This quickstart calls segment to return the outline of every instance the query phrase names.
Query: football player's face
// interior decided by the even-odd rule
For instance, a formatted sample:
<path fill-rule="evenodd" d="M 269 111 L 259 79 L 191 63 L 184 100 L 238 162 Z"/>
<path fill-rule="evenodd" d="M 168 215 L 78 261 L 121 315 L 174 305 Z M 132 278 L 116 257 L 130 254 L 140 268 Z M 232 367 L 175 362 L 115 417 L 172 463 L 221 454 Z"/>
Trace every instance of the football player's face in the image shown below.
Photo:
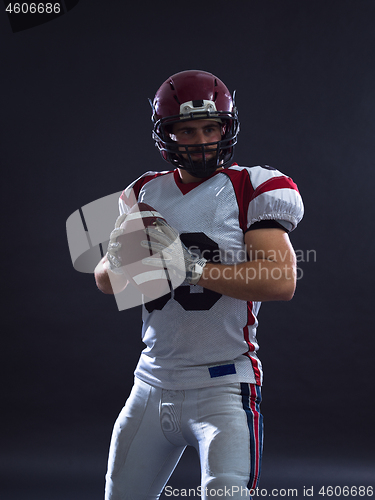
<path fill-rule="evenodd" d="M 217 142 L 221 140 L 221 124 L 213 120 L 205 120 L 192 120 L 184 122 L 175 123 L 172 130 L 171 139 L 182 145 L 186 145 L 205 144 Z M 197 149 L 194 153 L 194 147 L 189 147 L 189 152 L 193 161 L 202 161 L 202 151 Z M 216 154 L 216 145 L 213 145 L 210 149 L 209 145 L 205 151 L 206 160 L 213 158 Z M 187 154 L 182 152 L 186 150 L 181 147 L 182 156 L 187 158 Z"/>

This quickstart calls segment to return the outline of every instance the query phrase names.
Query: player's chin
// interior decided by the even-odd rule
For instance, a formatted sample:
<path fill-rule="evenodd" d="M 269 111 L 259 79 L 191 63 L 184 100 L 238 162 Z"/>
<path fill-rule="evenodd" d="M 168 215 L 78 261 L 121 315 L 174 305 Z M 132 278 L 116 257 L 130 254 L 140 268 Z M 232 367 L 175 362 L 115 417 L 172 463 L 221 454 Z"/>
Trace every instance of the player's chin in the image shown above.
<path fill-rule="evenodd" d="M 205 152 L 204 156 L 202 153 L 192 153 L 190 154 L 191 158 L 194 163 L 201 163 L 203 164 L 206 160 L 206 162 L 213 159 L 215 157 L 216 153 L 217 152 Z"/>

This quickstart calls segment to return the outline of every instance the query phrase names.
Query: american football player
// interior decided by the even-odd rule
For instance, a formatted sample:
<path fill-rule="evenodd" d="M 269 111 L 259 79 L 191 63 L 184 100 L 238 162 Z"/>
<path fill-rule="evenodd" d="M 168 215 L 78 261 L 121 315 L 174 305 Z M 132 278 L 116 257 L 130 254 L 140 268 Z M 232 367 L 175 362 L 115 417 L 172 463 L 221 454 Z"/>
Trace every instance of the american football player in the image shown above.
<path fill-rule="evenodd" d="M 159 88 L 152 103 L 153 139 L 163 158 L 173 167 L 169 171 L 148 171 L 125 189 L 119 201 L 121 223 L 135 202 L 148 203 L 165 218 L 146 231 L 150 237 L 141 243 L 162 254 L 163 259 L 145 259 L 144 264 L 151 269 L 165 265 L 169 273 L 183 276 L 183 283 L 165 295 L 144 304 L 142 339 L 146 346 L 137 364 L 133 389 L 115 424 L 111 441 L 106 479 L 106 500 L 158 499 L 187 445 L 196 447 L 201 467 L 200 493 L 204 499 L 229 493 L 234 498 L 250 495 L 259 481 L 263 441 L 263 419 L 260 412 L 261 390 L 263 375 L 256 336 L 258 312 L 262 301 L 289 300 L 294 296 L 296 284 L 296 258 L 288 235 L 303 217 L 303 204 L 296 184 L 279 170 L 266 166 L 244 167 L 232 162 L 239 129 L 239 120 L 234 98 L 220 79 L 206 71 L 190 70 L 171 75 Z M 106 254 L 95 270 L 96 285 L 105 293 L 115 293 L 125 287 L 128 280 L 123 272 L 116 237 L 122 231 L 117 223 Z M 176 251 L 176 241 L 183 250 Z"/>

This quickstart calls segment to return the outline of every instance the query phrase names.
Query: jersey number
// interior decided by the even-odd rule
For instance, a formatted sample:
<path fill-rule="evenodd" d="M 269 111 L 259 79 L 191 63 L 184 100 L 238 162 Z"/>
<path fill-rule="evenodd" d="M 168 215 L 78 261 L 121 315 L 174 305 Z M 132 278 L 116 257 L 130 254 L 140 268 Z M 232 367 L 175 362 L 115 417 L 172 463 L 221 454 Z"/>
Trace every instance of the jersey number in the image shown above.
<path fill-rule="evenodd" d="M 196 294 L 193 286 L 187 285 L 177 287 L 174 291 L 174 299 L 187 311 L 209 310 L 220 298 L 222 294 L 203 288 Z M 219 248 L 216 242 L 200 231 L 199 233 L 182 233 L 180 236 L 182 242 L 194 253 L 194 249 L 198 249 L 203 257 L 209 261 L 213 261 L 220 264 L 219 255 Z M 144 304 L 149 313 L 155 310 L 161 310 L 172 297 L 171 292 L 159 298 Z"/>

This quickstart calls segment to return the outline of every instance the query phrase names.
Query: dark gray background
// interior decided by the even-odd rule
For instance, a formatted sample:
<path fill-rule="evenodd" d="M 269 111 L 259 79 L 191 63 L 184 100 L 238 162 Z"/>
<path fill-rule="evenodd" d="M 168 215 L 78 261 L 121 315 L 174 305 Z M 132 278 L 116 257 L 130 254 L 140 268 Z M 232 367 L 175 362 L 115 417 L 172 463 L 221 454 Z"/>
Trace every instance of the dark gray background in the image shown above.
<path fill-rule="evenodd" d="M 270 164 L 291 176 L 299 186 L 306 208 L 305 217 L 291 238 L 296 249 L 306 256 L 309 249 L 317 251 L 314 261 L 298 263 L 303 274 L 292 302 L 263 304 L 259 317 L 260 354 L 265 371 L 263 410 L 266 428 L 261 488 L 298 488 L 298 496 L 303 497 L 303 487 L 314 487 L 315 498 L 321 485 L 374 485 L 374 336 L 373 301 L 374 265 L 373 196 L 375 145 L 375 35 L 375 2 L 371 0 L 275 0 L 162 2 L 139 1 L 129 6 L 120 1 L 81 0 L 69 13 L 49 23 L 13 34 L 4 11 L 0 16 L 2 115 L 1 125 L 3 338 L 1 352 L 2 383 L 0 496 L 5 500 L 102 499 L 108 447 L 112 425 L 131 388 L 132 374 L 142 345 L 140 309 L 118 312 L 114 299 L 99 292 L 91 275 L 77 273 L 72 267 L 65 232 L 65 221 L 78 207 L 120 190 L 145 171 L 168 169 L 150 140 L 150 108 L 147 100 L 170 74 L 186 69 L 203 69 L 214 73 L 236 92 L 241 128 L 235 159 L 241 165 Z M 196 453 L 188 451 L 169 482 L 174 488 L 195 487 L 200 483 Z"/>

